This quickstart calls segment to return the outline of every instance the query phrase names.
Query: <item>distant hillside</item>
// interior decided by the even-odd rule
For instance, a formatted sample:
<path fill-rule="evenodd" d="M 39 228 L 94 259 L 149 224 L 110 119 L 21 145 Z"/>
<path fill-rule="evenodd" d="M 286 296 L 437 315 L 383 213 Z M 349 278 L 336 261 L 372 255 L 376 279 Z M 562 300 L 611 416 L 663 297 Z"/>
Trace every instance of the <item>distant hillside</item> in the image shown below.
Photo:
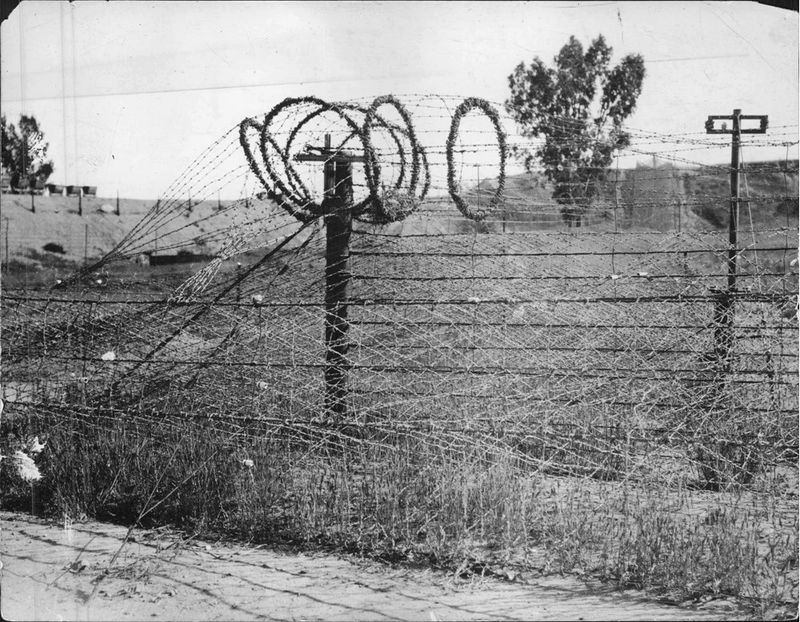
<path fill-rule="evenodd" d="M 730 168 L 722 166 L 710 166 L 695 168 L 681 168 L 666 162 L 655 167 L 640 165 L 633 169 L 621 170 L 618 178 L 613 170 L 600 200 L 606 203 L 616 202 L 623 210 L 623 223 L 627 226 L 645 226 L 660 230 L 672 230 L 683 224 L 691 226 L 693 222 L 706 228 L 726 228 L 728 224 L 730 189 Z M 796 218 L 798 214 L 798 160 L 787 162 L 763 162 L 747 163 L 740 177 L 740 197 L 751 197 L 751 201 L 742 205 L 740 214 L 755 224 L 776 223 L 787 217 Z"/>
<path fill-rule="evenodd" d="M 97 258 L 109 251 L 117 243 L 136 225 L 153 205 L 155 201 L 119 199 L 120 216 L 115 214 L 116 200 L 84 196 L 81 200 L 82 215 L 78 215 L 78 197 L 34 196 L 36 213 L 31 211 L 31 196 L 4 194 L 0 200 L 0 211 L 2 215 L 2 243 L 5 247 L 7 235 L 9 256 L 23 259 L 32 253 L 28 251 L 41 252 L 46 244 L 54 244 L 63 247 L 63 259 L 81 261 L 86 257 Z M 182 232 L 181 239 L 190 239 L 199 233 L 199 226 L 189 224 Z"/>
<path fill-rule="evenodd" d="M 729 204 L 729 168 L 722 166 L 681 168 L 668 163 L 611 171 L 600 195 L 583 219 L 583 227 L 611 227 L 671 231 L 706 231 L 727 228 Z M 78 263 L 104 255 L 129 233 L 155 203 L 151 200 L 119 199 L 120 216 L 115 213 L 116 200 L 93 197 L 82 198 L 82 215 L 78 215 L 78 197 L 35 197 L 36 213 L 31 212 L 31 196 L 3 194 L 0 198 L 0 258 L 32 267 L 49 262 Z M 503 200 L 487 222 L 476 224 L 463 218 L 448 199 L 423 204 L 418 217 L 389 225 L 385 231 L 397 233 L 486 230 L 501 231 L 565 229 L 559 206 L 552 199 L 552 186 L 541 174 L 529 173 L 507 177 Z M 213 255 L 247 222 L 261 223 L 268 212 L 266 235 L 279 235 L 282 228 L 296 221 L 279 209 L 277 217 L 268 201 L 254 201 L 249 208 L 225 209 L 226 202 L 206 201 L 193 204 L 191 211 L 181 210 L 139 240 L 137 252 L 160 254 L 190 253 L 205 256 Z M 760 226 L 798 226 L 798 161 L 748 163 L 741 179 L 741 195 L 753 197 L 749 204 L 742 204 L 742 222 Z M 496 187 L 496 180 L 489 179 L 462 193 L 469 202 L 487 204 Z"/>
<path fill-rule="evenodd" d="M 12 257 L 25 257 L 27 251 L 41 251 L 47 243 L 60 245 L 64 250 L 64 259 L 83 260 L 85 254 L 89 258 L 97 257 L 106 252 L 136 224 L 151 206 L 153 202 L 136 200 L 120 199 L 120 216 L 100 210 L 103 205 L 116 206 L 115 200 L 87 197 L 81 198 L 82 215 L 78 216 L 78 197 L 33 196 L 36 212 L 31 212 L 31 196 L 4 194 L 0 200 L 0 210 L 2 217 L 2 244 L 8 243 L 7 253 Z"/>
<path fill-rule="evenodd" d="M 120 215 L 116 215 L 116 200 L 84 196 L 81 201 L 82 214 L 78 215 L 78 197 L 34 196 L 35 212 L 31 212 L 31 196 L 4 194 L 0 199 L 0 258 L 33 268 L 42 265 L 79 264 L 105 255 L 136 227 L 155 204 L 153 200 L 119 199 Z M 162 255 L 188 254 L 206 256 L 216 254 L 231 238 L 231 232 L 241 232 L 254 221 L 266 223 L 264 236 L 279 236 L 287 223 L 295 224 L 294 219 L 281 211 L 278 215 L 266 201 L 252 200 L 247 209 L 243 206 L 227 209 L 231 202 L 224 201 L 220 204 L 216 201 L 192 202 L 191 211 L 188 204 L 175 206 L 135 235 L 128 252 Z"/>
<path fill-rule="evenodd" d="M 598 197 L 584 218 L 584 226 L 615 220 L 619 228 L 639 227 L 663 231 L 723 229 L 728 225 L 730 186 L 730 169 L 723 166 L 688 168 L 677 167 L 670 163 L 657 163 L 656 167 L 639 164 L 636 168 L 612 170 Z M 786 222 L 786 218 L 796 220 L 798 215 L 798 160 L 747 163 L 744 174 L 740 175 L 740 197 L 752 197 L 747 216 L 755 224 Z M 560 207 L 552 200 L 552 184 L 540 173 L 525 173 L 507 178 L 504 193 L 511 207 L 506 212 L 507 219 L 518 223 L 531 222 L 544 229 L 561 225 Z M 479 185 L 480 192 L 487 195 L 496 189 L 496 180 L 486 180 Z M 469 196 L 473 198 L 478 195 L 474 189 Z M 741 209 L 747 210 L 746 202 Z"/>

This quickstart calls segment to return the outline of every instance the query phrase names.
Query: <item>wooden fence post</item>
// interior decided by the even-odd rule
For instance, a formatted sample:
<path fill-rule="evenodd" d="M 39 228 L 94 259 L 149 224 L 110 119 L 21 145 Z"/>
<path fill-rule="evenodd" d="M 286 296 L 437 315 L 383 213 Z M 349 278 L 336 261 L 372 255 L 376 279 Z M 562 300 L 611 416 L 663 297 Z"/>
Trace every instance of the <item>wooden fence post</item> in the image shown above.
<path fill-rule="evenodd" d="M 734 302 L 737 291 L 737 273 L 738 241 L 737 236 L 740 195 L 739 180 L 741 135 L 747 133 L 766 134 L 769 118 L 765 115 L 742 115 L 740 109 L 734 109 L 732 115 L 709 115 L 705 124 L 706 134 L 731 134 L 730 200 L 729 217 L 729 233 L 727 291 L 725 296 L 720 293 L 716 296 L 714 316 L 715 326 L 718 322 L 724 325 L 715 329 L 715 349 L 722 371 L 729 372 L 731 368 L 731 353 L 734 341 L 734 323 L 735 309 Z M 741 123 L 742 119 L 759 121 L 759 128 L 742 128 Z M 721 129 L 714 127 L 717 120 L 726 121 Z M 727 121 L 731 121 L 731 129 L 727 128 Z"/>
<path fill-rule="evenodd" d="M 333 423 L 342 423 L 348 414 L 347 397 L 347 377 L 350 366 L 347 355 L 349 349 L 348 334 L 348 307 L 349 287 L 352 275 L 349 270 L 349 245 L 352 232 L 352 214 L 353 198 L 352 163 L 365 161 L 365 156 L 354 155 L 342 150 L 333 150 L 331 146 L 331 136 L 326 133 L 324 148 L 314 148 L 319 154 L 305 153 L 294 156 L 297 161 L 324 162 L 324 197 L 322 205 L 326 227 L 326 274 L 325 297 L 325 353 L 324 380 L 325 384 L 324 407 L 325 419 Z"/>
<path fill-rule="evenodd" d="M 325 332 L 326 358 L 324 375 L 325 381 L 325 415 L 335 423 L 343 422 L 347 414 L 347 374 L 349 366 L 347 355 L 349 349 L 348 336 L 348 301 L 351 276 L 349 269 L 349 247 L 352 230 L 352 206 L 353 200 L 352 177 L 352 163 L 344 159 L 331 161 L 325 165 L 326 197 L 323 204 L 326 208 L 325 222 L 326 226 L 326 277 L 325 300 Z"/>

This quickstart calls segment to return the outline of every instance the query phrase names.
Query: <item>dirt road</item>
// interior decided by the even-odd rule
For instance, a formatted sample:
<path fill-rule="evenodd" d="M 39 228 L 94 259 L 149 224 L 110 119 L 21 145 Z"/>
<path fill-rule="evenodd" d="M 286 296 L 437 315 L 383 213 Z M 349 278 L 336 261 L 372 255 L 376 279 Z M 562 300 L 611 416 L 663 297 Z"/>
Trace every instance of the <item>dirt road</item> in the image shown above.
<path fill-rule="evenodd" d="M 368 561 L 324 554 L 283 552 L 274 548 L 182 540 L 166 530 L 136 531 L 109 571 L 104 573 L 127 532 L 124 527 L 91 522 L 61 525 L 22 514 L 0 512 L 2 569 L 0 576 L 2 617 L 7 620 L 421 620 L 720 620 L 738 617 L 732 605 L 717 601 L 692 609 L 667 605 L 632 591 L 621 592 L 572 578 L 552 577 L 531 579 L 527 584 L 489 579 L 462 581 L 442 572 L 392 567 Z"/>

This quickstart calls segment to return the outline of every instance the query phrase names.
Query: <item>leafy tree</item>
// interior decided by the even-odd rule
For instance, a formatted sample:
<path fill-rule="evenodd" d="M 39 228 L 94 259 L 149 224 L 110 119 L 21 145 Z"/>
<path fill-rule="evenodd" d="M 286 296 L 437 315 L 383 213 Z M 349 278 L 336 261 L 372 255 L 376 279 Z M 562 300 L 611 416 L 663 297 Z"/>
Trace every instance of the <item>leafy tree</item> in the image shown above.
<path fill-rule="evenodd" d="M 542 162 L 546 177 L 554 184 L 553 198 L 561 205 L 562 216 L 569 226 L 581 224 L 581 217 L 596 195 L 617 150 L 627 147 L 631 138 L 622 128 L 622 122 L 634 111 L 645 75 L 644 61 L 641 55 L 627 55 L 613 68 L 609 67 L 612 51 L 600 34 L 585 52 L 581 43 L 572 35 L 554 59 L 554 68 L 547 67 L 539 57 L 535 57 L 528 68 L 521 62 L 509 77 L 511 96 L 505 103 L 506 109 L 520 127 L 523 135 L 528 138 L 544 138 L 543 144 L 534 150 L 515 147 L 515 154 L 523 159 L 527 169 L 531 170 L 536 158 Z"/>
<path fill-rule="evenodd" d="M 20 181 L 27 180 L 31 185 L 38 181 L 45 182 L 54 171 L 53 162 L 47 159 L 47 151 L 49 146 L 39 128 L 37 120 L 32 116 L 20 115 L 19 128 L 6 122 L 6 118 L 4 114 L 0 118 L 0 124 L 2 131 L 2 167 L 11 175 L 11 186 L 20 187 Z"/>

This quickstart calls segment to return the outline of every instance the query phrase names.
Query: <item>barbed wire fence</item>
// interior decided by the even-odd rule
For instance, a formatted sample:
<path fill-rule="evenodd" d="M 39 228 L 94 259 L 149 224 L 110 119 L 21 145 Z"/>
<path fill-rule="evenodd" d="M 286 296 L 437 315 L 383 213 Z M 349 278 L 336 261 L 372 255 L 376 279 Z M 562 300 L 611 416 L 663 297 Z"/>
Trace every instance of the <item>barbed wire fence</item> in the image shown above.
<path fill-rule="evenodd" d="M 796 600 L 797 585 L 787 568 L 796 567 L 798 418 L 797 190 L 788 161 L 746 166 L 736 292 L 725 292 L 728 247 L 725 233 L 710 225 L 730 199 L 719 178 L 728 168 L 707 166 L 688 172 L 668 165 L 694 164 L 691 153 L 728 144 L 703 134 L 666 135 L 632 129 L 631 153 L 658 157 L 663 166 L 609 173 L 600 196 L 583 215 L 583 227 L 566 230 L 545 186 L 506 158 L 510 145 L 533 145 L 515 134 L 499 105 L 481 100 L 422 95 L 336 103 L 310 97 L 285 100 L 261 118 L 244 119 L 194 160 L 142 219 L 106 255 L 47 289 L 5 290 L 2 297 L 5 418 L 16 416 L 31 433 L 49 434 L 64 453 L 92 437 L 94 452 L 119 444 L 110 462 L 133 473 L 140 458 L 120 448 L 208 444 L 256 465 L 265 480 L 249 493 L 263 533 L 285 530 L 313 537 L 425 543 L 428 548 L 475 539 L 532 544 L 532 520 L 583 535 L 578 556 L 624 555 L 622 531 L 644 539 L 643 508 L 656 500 L 706 539 L 714 531 L 707 516 L 728 513 L 739 534 L 754 534 L 754 559 L 780 566 L 780 599 Z M 214 257 L 187 279 L 144 282 L 115 277 L 115 270 L 153 248 L 156 238 L 160 249 L 206 248 Z M 745 141 L 744 155 L 762 146 L 789 143 L 797 128 L 774 128 L 769 135 Z M 242 199 L 187 211 L 186 196 L 209 200 L 238 186 Z M 726 332 L 720 304 L 722 293 L 737 307 L 733 330 Z M 219 475 L 242 483 L 239 472 L 215 463 Z M 548 501 L 529 492 L 550 487 L 562 492 Z M 232 269 L 229 262 L 256 250 L 258 258 Z M 498 484 L 498 464 L 508 481 Z"/>

